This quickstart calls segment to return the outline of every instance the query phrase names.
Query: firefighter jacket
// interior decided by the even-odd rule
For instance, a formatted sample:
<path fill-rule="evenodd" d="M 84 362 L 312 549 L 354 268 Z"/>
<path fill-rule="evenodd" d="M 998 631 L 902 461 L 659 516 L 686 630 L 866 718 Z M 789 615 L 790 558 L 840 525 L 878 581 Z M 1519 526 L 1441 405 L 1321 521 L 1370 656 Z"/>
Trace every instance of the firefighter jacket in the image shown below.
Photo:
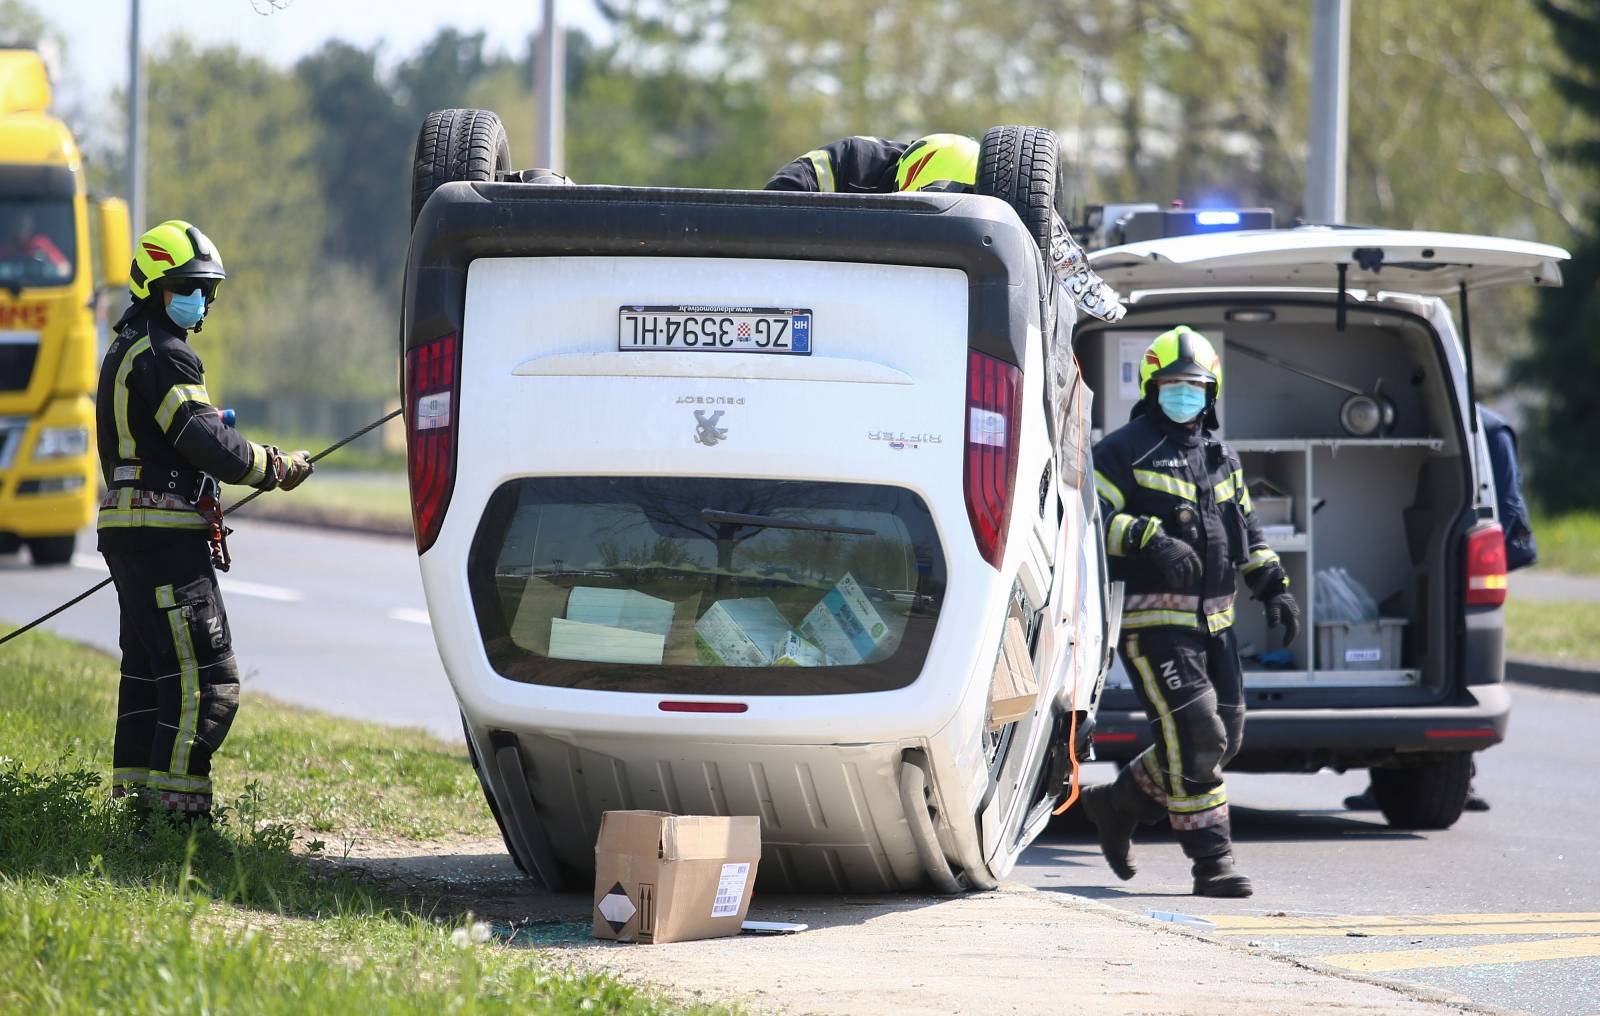
<path fill-rule="evenodd" d="M 210 526 L 193 504 L 206 477 L 268 490 L 277 485 L 265 446 L 249 442 L 225 424 L 206 391 L 203 364 L 180 330 L 162 311 L 137 308 L 124 317 L 102 363 L 97 392 L 97 446 L 106 493 L 100 505 L 97 521 L 100 551 L 121 552 L 141 550 L 183 537 L 204 539 Z"/>
<path fill-rule="evenodd" d="M 1255 597 L 1265 599 L 1288 585 L 1277 554 L 1268 547 L 1251 505 L 1238 458 L 1226 444 L 1212 436 L 1204 424 L 1196 429 L 1172 423 L 1141 401 L 1128 424 L 1105 437 L 1093 450 L 1096 484 L 1104 522 L 1111 580 L 1125 582 L 1123 629 L 1179 627 L 1214 633 L 1232 626 L 1237 575 L 1242 574 Z M 1203 564 L 1201 579 L 1190 588 L 1168 588 L 1160 570 L 1141 554 L 1159 531 L 1185 542 L 1195 550 Z"/>
<path fill-rule="evenodd" d="M 902 143 L 864 136 L 856 136 L 842 139 L 803 155 L 781 168 L 764 189 L 821 192 L 872 193 L 893 193 L 897 191 L 896 173 L 900 157 L 908 146 Z"/>

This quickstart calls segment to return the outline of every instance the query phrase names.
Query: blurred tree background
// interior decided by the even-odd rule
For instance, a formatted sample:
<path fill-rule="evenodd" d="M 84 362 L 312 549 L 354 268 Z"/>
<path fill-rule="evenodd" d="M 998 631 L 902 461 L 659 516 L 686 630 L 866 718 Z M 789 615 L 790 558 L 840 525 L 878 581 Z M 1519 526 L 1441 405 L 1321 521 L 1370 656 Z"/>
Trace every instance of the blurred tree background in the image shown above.
<path fill-rule="evenodd" d="M 1309 82 L 1310 2 L 1267 0 L 882 0 L 868 6 L 849 0 L 595 0 L 609 28 L 602 39 L 567 33 L 567 172 L 580 182 L 759 188 L 778 165 L 825 141 L 856 132 L 906 138 L 937 129 L 979 134 L 997 122 L 1054 127 L 1063 140 L 1063 207 L 1069 214 L 1094 201 L 1143 200 L 1272 206 L 1285 224 L 1302 210 Z M 179 38 L 149 53 L 150 215 L 194 217 L 218 243 L 229 263 L 228 310 L 204 336 L 225 341 L 230 391 L 384 395 L 394 390 L 396 312 L 406 239 L 410 156 L 418 125 L 432 108 L 485 105 L 507 121 L 517 165 L 530 165 L 534 133 L 533 42 L 444 29 L 416 51 L 399 55 L 332 40 L 291 67 L 272 66 L 231 48 L 200 49 Z M 1600 178 L 1593 159 L 1567 158 L 1592 136 L 1594 109 L 1575 100 L 1595 79 L 1577 76 L 1538 0 L 1363 0 L 1352 5 L 1349 117 L 1349 221 L 1357 223 L 1511 235 L 1572 246 L 1595 234 Z M 1532 359 L 1535 293 L 1504 290 L 1473 302 L 1481 389 L 1492 397 L 1519 381 L 1537 406 L 1560 377 L 1508 365 Z M 103 189 L 116 191 L 122 155 L 111 142 L 96 157 Z M 38 16 L 21 0 L 0 0 L 8 17 Z M 1554 0 L 1555 7 L 1594 10 L 1596 0 Z"/>

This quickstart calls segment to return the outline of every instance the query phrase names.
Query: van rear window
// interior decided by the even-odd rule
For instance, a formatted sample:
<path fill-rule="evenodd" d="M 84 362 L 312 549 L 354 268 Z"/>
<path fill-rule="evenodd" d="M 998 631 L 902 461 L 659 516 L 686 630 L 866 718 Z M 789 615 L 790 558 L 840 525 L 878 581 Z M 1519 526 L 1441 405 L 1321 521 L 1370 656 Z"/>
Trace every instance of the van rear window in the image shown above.
<path fill-rule="evenodd" d="M 493 668 L 507 679 L 544 685 L 628 692 L 736 695 L 842 694 L 898 689 L 915 681 L 925 659 L 944 594 L 945 564 L 927 505 L 910 490 L 878 485 L 714 478 L 541 477 L 509 481 L 492 495 L 469 553 L 469 584 L 484 647 Z"/>

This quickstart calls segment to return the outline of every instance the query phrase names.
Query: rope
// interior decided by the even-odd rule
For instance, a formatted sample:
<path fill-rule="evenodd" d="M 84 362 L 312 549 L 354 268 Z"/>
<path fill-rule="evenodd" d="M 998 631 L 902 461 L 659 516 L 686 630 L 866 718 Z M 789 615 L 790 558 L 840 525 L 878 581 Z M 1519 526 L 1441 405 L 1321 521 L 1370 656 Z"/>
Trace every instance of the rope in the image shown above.
<path fill-rule="evenodd" d="M 109 577 L 23 626 L 0 637 L 1 646 L 76 605 L 113 582 Z M 315 463 L 401 414 L 401 409 L 396 409 L 310 457 L 309 462 Z M 224 514 L 231 514 L 239 510 L 266 491 L 258 488 L 226 508 Z"/>

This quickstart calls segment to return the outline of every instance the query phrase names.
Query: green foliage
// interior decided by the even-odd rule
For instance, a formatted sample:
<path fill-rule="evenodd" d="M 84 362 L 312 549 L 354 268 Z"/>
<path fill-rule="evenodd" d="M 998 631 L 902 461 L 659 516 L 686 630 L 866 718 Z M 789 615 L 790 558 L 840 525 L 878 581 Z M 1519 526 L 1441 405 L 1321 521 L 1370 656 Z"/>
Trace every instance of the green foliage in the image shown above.
<path fill-rule="evenodd" d="M 1600 447 L 1590 438 L 1600 431 L 1600 254 L 1600 104 L 1600 71 L 1596 70 L 1595 54 L 1600 52 L 1600 0 L 1538 0 L 1538 9 L 1551 23 L 1556 40 L 1567 59 L 1565 69 L 1555 72 L 1555 81 L 1562 95 L 1584 118 L 1584 133 L 1567 146 L 1573 168 L 1582 173 L 1590 186 L 1588 202 L 1572 261 L 1564 268 L 1565 287 L 1543 292 L 1535 324 L 1537 343 L 1519 365 L 1521 378 L 1542 391 L 1543 397 L 1533 413 L 1531 485 L 1543 504 L 1554 511 L 1591 510 L 1600 505 Z"/>
<path fill-rule="evenodd" d="M 1546 570 L 1575 574 L 1600 575 L 1600 510 L 1590 510 L 1557 515 L 1536 514 L 1531 523 L 1539 549 L 1539 567 Z"/>
<path fill-rule="evenodd" d="M 459 753 L 424 737 L 251 700 L 219 760 L 222 806 L 211 825 L 187 829 L 110 799 L 104 783 L 105 752 L 113 718 L 114 660 L 47 635 L 29 634 L 0 656 L 0 895 L 0 1012 L 188 1014 L 198 1013 L 555 1014 L 590 1011 L 641 1016 L 681 1012 L 711 1016 L 721 1009 L 680 1009 L 604 975 L 569 972 L 545 954 L 509 945 L 510 932 L 464 918 L 439 919 L 419 901 L 395 899 L 324 860 L 321 840 L 293 849 L 296 825 L 328 823 L 330 842 L 371 829 L 409 834 L 489 830 L 474 777 Z"/>
<path fill-rule="evenodd" d="M 1600 665 L 1600 610 L 1594 602 L 1573 602 L 1518 599 L 1514 594 L 1506 603 L 1507 652 L 1514 656 L 1585 665 Z"/>

